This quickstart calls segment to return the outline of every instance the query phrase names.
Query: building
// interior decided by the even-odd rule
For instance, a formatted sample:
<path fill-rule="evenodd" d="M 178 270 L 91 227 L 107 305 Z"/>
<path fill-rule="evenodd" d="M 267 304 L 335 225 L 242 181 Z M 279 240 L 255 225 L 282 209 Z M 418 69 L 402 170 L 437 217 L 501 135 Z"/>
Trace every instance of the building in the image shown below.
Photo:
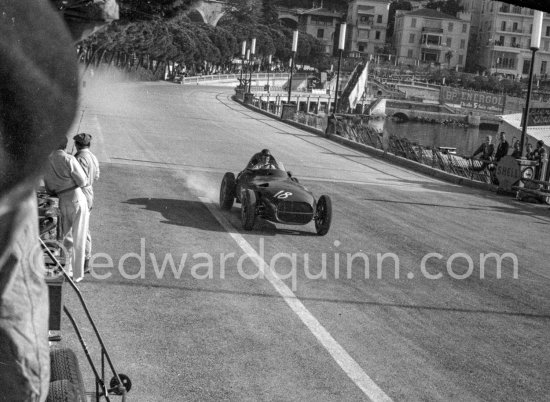
<path fill-rule="evenodd" d="M 320 8 L 317 9 L 305 10 L 296 9 L 296 14 L 298 18 L 298 26 L 300 31 L 304 31 L 321 41 L 324 45 L 327 54 L 332 54 L 334 47 L 335 32 L 344 17 L 342 14 L 336 11 Z"/>
<path fill-rule="evenodd" d="M 385 45 L 388 21 L 388 17 L 390 0 L 351 0 L 348 7 L 347 22 L 348 25 L 347 30 L 346 50 L 372 55 L 377 53 L 377 49 L 382 49 Z"/>
<path fill-rule="evenodd" d="M 457 18 L 432 9 L 419 9 L 412 11 L 397 10 L 396 16 L 394 38 L 394 44 L 399 62 L 403 64 L 431 63 L 442 65 L 453 68 L 457 67 L 463 69 L 466 63 L 470 26 L 470 13 L 459 13 Z"/>
<path fill-rule="evenodd" d="M 478 70 L 486 70 L 493 74 L 499 74 L 515 78 L 528 77 L 529 73 L 532 54 L 530 50 L 530 45 L 534 10 L 511 5 L 503 2 L 483 0 L 463 0 L 462 5 L 474 15 L 473 20 L 479 21 L 473 29 L 471 39 L 476 41 L 476 47 L 472 51 L 473 56 L 478 60 L 477 65 Z M 550 16 L 545 12 L 543 24 L 541 47 L 535 60 L 534 73 L 538 76 L 544 76 L 548 73 L 550 61 Z"/>

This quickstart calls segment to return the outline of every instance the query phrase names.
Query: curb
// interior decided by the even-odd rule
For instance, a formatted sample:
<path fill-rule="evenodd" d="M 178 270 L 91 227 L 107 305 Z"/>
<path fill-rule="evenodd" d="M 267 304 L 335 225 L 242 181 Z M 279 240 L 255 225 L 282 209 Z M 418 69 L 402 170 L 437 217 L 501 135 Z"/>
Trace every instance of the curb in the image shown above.
<path fill-rule="evenodd" d="M 289 125 L 320 136 L 332 141 L 389 162 L 450 183 L 487 191 L 497 192 L 498 187 L 492 184 L 479 182 L 460 176 L 433 168 L 415 161 L 391 154 L 387 153 L 382 150 L 344 138 L 335 134 L 326 135 L 323 131 L 292 121 L 284 120 L 280 117 L 245 103 L 233 94 L 232 99 L 249 109 Z"/>

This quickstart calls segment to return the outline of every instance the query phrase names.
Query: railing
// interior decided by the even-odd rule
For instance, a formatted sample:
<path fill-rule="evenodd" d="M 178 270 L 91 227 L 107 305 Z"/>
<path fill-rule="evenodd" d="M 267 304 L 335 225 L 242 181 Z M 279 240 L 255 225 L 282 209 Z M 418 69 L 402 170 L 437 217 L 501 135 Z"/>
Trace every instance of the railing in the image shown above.
<path fill-rule="evenodd" d="M 373 117 L 365 115 L 337 115 L 329 119 L 326 114 L 314 114 L 299 111 L 286 117 L 286 120 L 305 125 L 326 134 L 334 134 L 354 142 L 372 147 L 397 156 L 403 157 L 433 168 L 476 181 L 486 183 L 495 183 L 495 170 L 496 162 L 488 160 L 479 160 L 452 153 L 445 149 L 439 149 L 435 147 L 426 147 L 389 133 L 378 131 L 369 123 Z M 237 91 L 237 97 L 245 100 L 245 102 L 261 110 L 277 117 L 281 116 L 283 106 L 286 101 L 286 96 L 279 95 L 270 97 L 264 96 L 255 96 L 251 94 L 243 94 Z"/>
<path fill-rule="evenodd" d="M 240 72 L 235 74 L 220 74 L 200 76 L 184 77 L 179 78 L 178 81 L 182 84 L 195 84 L 201 82 L 224 81 L 233 80 L 238 81 L 241 77 Z M 252 80 L 275 79 L 288 79 L 290 73 L 252 73 Z M 250 75 L 246 73 L 242 75 L 242 79 L 249 79 Z"/>

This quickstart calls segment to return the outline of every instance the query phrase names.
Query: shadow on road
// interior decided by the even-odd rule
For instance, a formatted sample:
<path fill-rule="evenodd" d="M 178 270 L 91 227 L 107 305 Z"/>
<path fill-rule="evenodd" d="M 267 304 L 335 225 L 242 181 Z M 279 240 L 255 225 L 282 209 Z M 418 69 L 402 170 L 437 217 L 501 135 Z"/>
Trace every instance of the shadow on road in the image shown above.
<path fill-rule="evenodd" d="M 225 228 L 221 225 L 202 202 L 198 201 L 179 199 L 137 198 L 126 200 L 124 203 L 134 205 L 142 205 L 147 210 L 160 213 L 165 220 L 159 221 L 165 224 L 181 226 L 216 232 L 227 232 Z M 233 229 L 230 233 L 236 233 L 267 236 L 283 235 L 304 236 L 317 236 L 313 228 L 309 231 L 290 226 L 285 228 L 279 228 L 274 224 L 259 218 L 251 231 L 238 230 L 241 224 L 240 217 L 240 207 L 234 207 L 231 211 L 222 213 L 231 224 Z"/>
<path fill-rule="evenodd" d="M 485 309 L 472 309 L 410 304 L 389 303 L 385 302 L 336 299 L 312 297 L 295 297 L 304 302 L 316 302 L 366 306 L 370 306 L 382 308 L 391 308 L 448 312 L 491 315 L 511 316 L 516 317 L 543 319 L 550 319 L 550 314 L 542 313 Z M 102 286 L 123 286 L 153 288 L 164 289 L 176 289 L 183 290 L 187 292 L 208 293 L 242 296 L 280 299 L 281 295 L 275 294 L 237 291 L 221 289 L 212 289 L 181 286 L 170 284 L 133 281 L 90 281 L 86 284 L 99 284 Z"/>

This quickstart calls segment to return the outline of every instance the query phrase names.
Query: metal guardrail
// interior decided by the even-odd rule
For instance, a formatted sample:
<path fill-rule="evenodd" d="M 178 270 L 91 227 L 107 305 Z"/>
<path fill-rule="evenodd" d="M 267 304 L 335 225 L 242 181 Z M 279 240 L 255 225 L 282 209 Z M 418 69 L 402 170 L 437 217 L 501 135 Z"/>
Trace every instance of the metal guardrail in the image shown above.
<path fill-rule="evenodd" d="M 183 84 L 195 84 L 201 82 L 224 81 L 229 81 L 233 80 L 238 81 L 241 77 L 241 73 L 235 74 L 221 74 L 198 76 L 187 77 L 183 77 L 177 81 Z M 252 80 L 266 79 L 288 79 L 290 73 L 252 73 Z M 249 79 L 251 75 L 247 74 L 243 74 L 242 77 L 244 79 Z"/>

